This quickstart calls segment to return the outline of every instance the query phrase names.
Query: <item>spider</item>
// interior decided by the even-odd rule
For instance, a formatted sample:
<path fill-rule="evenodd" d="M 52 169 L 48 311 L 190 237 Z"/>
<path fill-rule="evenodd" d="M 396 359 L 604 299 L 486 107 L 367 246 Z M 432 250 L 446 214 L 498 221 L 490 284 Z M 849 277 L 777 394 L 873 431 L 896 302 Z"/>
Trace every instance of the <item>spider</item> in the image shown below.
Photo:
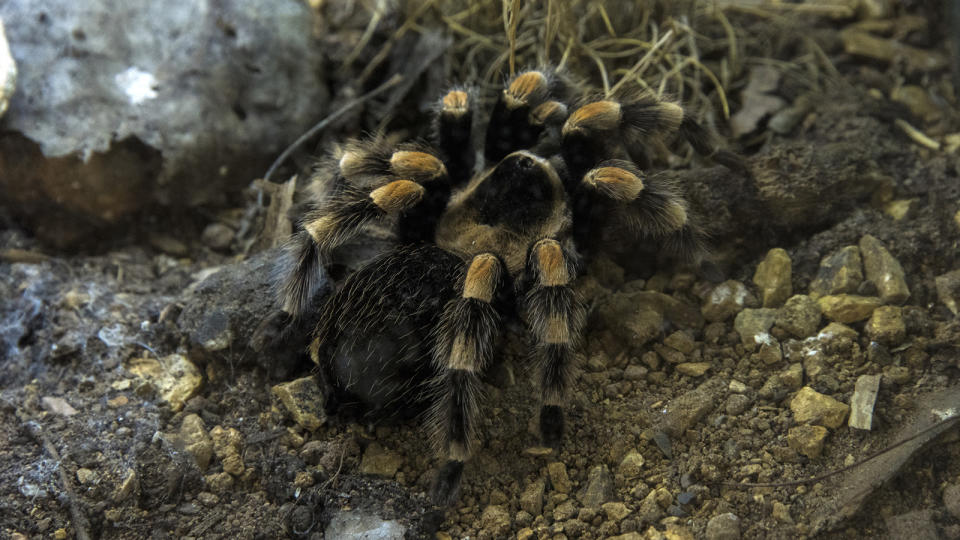
<path fill-rule="evenodd" d="M 509 79 L 490 113 L 481 155 L 473 140 L 477 96 L 474 90 L 456 86 L 440 99 L 434 121 L 433 143 L 391 144 L 381 137 L 347 143 L 313 178 L 319 194 L 290 241 L 291 258 L 280 291 L 284 311 L 294 320 L 309 315 L 318 319 L 309 351 L 332 403 L 361 403 L 374 414 L 396 414 L 424 407 L 424 420 L 442 461 L 431 491 L 436 504 L 447 505 L 457 499 L 463 469 L 476 443 L 483 373 L 495 362 L 506 322 L 517 315 L 526 326 L 539 389 L 539 430 L 543 446 L 559 447 L 564 429 L 563 405 L 571 380 L 575 352 L 584 325 L 585 307 L 571 286 L 586 261 L 602 247 L 602 240 L 620 233 L 657 243 L 661 248 L 694 263 L 704 260 L 703 237 L 678 186 L 656 176 L 645 177 L 638 164 L 647 164 L 646 149 L 679 132 L 697 152 L 729 166 L 739 166 L 738 157 L 715 146 L 710 135 L 676 104 L 639 89 L 621 91 L 608 98 L 582 99 L 577 107 L 568 107 L 573 86 L 549 70 L 526 70 Z M 332 251 L 374 220 L 392 227 L 396 245 L 349 276 L 336 291 L 317 301 L 318 278 Z"/>

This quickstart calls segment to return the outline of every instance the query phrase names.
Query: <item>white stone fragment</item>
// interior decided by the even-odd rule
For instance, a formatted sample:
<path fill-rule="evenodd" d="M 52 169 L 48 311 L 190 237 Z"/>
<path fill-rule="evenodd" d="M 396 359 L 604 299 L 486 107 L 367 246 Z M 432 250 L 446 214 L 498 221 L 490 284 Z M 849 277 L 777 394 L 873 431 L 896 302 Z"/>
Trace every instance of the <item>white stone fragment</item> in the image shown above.
<path fill-rule="evenodd" d="M 850 427 L 859 429 L 870 430 L 872 425 L 872 417 L 881 379 L 881 375 L 863 375 L 858 378 L 855 385 L 855 389 L 851 401 L 851 411 L 848 424 Z"/>
<path fill-rule="evenodd" d="M 155 89 L 158 83 L 155 77 L 150 73 L 134 67 L 131 67 L 116 75 L 114 79 L 116 83 L 124 92 L 132 105 L 137 105 L 149 99 L 157 98 L 157 93 Z"/>

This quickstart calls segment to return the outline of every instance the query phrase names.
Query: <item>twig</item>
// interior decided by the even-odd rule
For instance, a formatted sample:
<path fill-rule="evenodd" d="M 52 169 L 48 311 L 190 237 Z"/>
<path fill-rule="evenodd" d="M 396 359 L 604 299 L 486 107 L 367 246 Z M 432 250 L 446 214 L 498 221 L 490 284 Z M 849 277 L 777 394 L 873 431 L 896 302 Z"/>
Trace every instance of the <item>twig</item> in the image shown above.
<path fill-rule="evenodd" d="M 14 248 L 0 250 L 0 261 L 14 263 L 38 264 L 51 260 L 50 256 L 39 252 Z"/>
<path fill-rule="evenodd" d="M 55 447 L 43 432 L 41 425 L 37 422 L 32 420 L 23 422 L 25 428 L 35 440 L 56 463 L 65 498 L 67 499 L 69 510 L 76 534 L 77 540 L 89 540 L 90 536 L 88 532 L 89 524 L 78 502 L 70 481 L 63 468 L 60 456 Z"/>
<path fill-rule="evenodd" d="M 894 120 L 894 124 L 906 134 L 910 138 L 915 142 L 923 146 L 933 150 L 940 150 L 940 143 L 937 141 L 932 139 L 928 136 L 904 120 L 899 118 Z"/>
<path fill-rule="evenodd" d="M 264 181 L 269 182 L 273 174 L 276 170 L 290 155 L 295 150 L 305 142 L 314 136 L 333 122 L 358 105 L 368 100 L 373 98 L 400 83 L 404 77 L 400 74 L 396 74 L 388 80 L 366 94 L 349 102 L 335 112 L 319 122 L 312 128 L 302 135 L 283 152 L 273 163 L 264 175 Z"/>

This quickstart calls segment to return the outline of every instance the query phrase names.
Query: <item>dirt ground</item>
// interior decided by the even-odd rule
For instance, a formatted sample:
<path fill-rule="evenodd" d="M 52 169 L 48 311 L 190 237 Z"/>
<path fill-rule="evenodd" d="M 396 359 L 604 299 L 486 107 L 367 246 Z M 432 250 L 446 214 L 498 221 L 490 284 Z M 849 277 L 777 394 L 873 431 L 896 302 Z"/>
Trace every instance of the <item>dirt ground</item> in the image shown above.
<path fill-rule="evenodd" d="M 878 537 L 960 538 L 960 440 L 956 426 L 960 376 L 960 325 L 935 280 L 960 267 L 960 117 L 950 71 L 917 72 L 905 61 L 884 62 L 839 51 L 832 58 L 839 70 L 832 84 L 810 90 L 781 81 L 779 94 L 798 111 L 795 126 L 780 133 L 767 127 L 768 115 L 736 142 L 749 164 L 750 178 L 703 160 L 662 172 L 682 182 L 710 230 L 713 255 L 726 281 L 717 285 L 684 268 L 656 268 L 617 253 L 593 263 L 576 285 L 591 310 L 567 415 L 567 431 L 558 453 L 538 449 L 535 400 L 522 328 L 511 328 L 500 363 L 487 377 L 481 444 L 465 471 L 460 501 L 448 509 L 432 507 L 427 496 L 437 463 L 417 420 L 368 425 L 330 416 L 318 426 L 293 418 L 273 387 L 311 375 L 313 368 L 296 338 L 276 350 L 253 350 L 248 341 L 269 306 L 272 250 L 245 257 L 236 249 L 213 249 L 201 239 L 203 217 L 148 216 L 99 252 L 55 253 L 12 224 L 0 233 L 0 536 L 7 538 L 314 538 L 346 536 L 351 515 L 367 520 L 370 538 L 719 538 Z M 886 284 L 862 275 L 846 292 L 880 301 L 841 327 L 827 325 L 843 317 L 810 298 L 824 259 L 851 245 L 867 268 L 872 238 L 902 267 L 908 298 L 887 295 Z M 823 417 L 804 420 L 798 395 L 816 394 L 818 406 L 851 405 L 859 379 L 881 376 L 869 431 Z M 772 279 L 791 293 L 766 305 L 754 273 L 775 247 L 790 260 Z M 928 90 L 920 101 L 892 100 L 892 91 L 907 86 Z M 736 110 L 755 106 L 743 80 L 731 94 Z M 883 333 L 879 304 L 901 321 L 899 333 Z M 747 318 L 771 318 L 754 341 L 744 337 Z M 902 126 L 904 122 L 942 143 L 934 150 Z M 836 25 L 819 25 L 821 43 L 839 40 Z M 946 53 L 946 45 L 930 36 L 912 45 Z M 911 436 L 910 442 L 863 464 L 862 459 Z M 790 318 L 811 309 L 817 320 L 803 325 Z M 748 487 L 740 483 L 785 483 L 811 479 L 810 483 Z"/>

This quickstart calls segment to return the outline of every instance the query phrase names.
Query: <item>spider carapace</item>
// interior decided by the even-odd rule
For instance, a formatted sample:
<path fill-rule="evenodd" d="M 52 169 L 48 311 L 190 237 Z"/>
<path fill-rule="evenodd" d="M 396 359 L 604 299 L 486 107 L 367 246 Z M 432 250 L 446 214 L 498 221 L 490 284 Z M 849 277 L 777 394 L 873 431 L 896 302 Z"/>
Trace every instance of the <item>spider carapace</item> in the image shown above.
<path fill-rule="evenodd" d="M 469 89 L 455 88 L 439 99 L 432 144 L 390 144 L 382 137 L 348 143 L 315 173 L 316 197 L 290 243 L 291 256 L 280 292 L 284 310 L 295 318 L 320 310 L 310 353 L 317 365 L 332 406 L 360 402 L 372 415 L 422 411 L 441 462 L 432 491 L 436 503 L 448 504 L 456 499 L 464 466 L 476 442 L 483 374 L 496 360 L 505 320 L 518 315 L 526 327 L 539 398 L 539 430 L 543 445 L 558 447 L 563 436 L 563 406 L 571 379 L 574 356 L 584 322 L 584 308 L 571 285 L 587 260 L 602 247 L 602 240 L 618 235 L 651 242 L 693 263 L 703 259 L 702 234 L 679 187 L 657 175 L 645 177 L 637 164 L 646 164 L 649 147 L 679 132 L 697 152 L 734 167 L 739 158 L 713 145 L 711 137 L 676 104 L 639 89 L 621 91 L 609 97 L 571 102 L 571 87 L 548 70 L 530 70 L 511 78 L 490 112 L 481 153 L 473 140 L 476 96 Z M 380 221 L 394 228 L 396 246 L 347 277 L 337 291 L 316 302 L 319 267 L 329 263 L 330 253 L 370 221 Z"/>

